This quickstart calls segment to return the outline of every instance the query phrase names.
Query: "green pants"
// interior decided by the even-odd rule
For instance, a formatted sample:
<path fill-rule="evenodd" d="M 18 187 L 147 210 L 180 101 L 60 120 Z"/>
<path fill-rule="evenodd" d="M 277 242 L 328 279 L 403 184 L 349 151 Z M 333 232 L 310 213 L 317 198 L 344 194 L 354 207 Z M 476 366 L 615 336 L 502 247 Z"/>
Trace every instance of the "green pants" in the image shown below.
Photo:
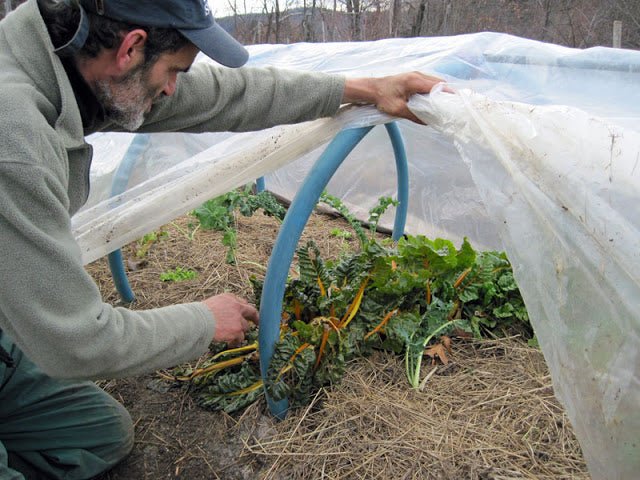
<path fill-rule="evenodd" d="M 0 363 L 0 480 L 37 479 L 89 479 L 111 468 L 129 453 L 133 444 L 133 428 L 131 418 L 123 406 L 91 382 L 82 382 L 53 379 L 45 374 L 19 350 L 7 336 L 0 331 L 0 343 L 15 361 L 15 368 Z"/>

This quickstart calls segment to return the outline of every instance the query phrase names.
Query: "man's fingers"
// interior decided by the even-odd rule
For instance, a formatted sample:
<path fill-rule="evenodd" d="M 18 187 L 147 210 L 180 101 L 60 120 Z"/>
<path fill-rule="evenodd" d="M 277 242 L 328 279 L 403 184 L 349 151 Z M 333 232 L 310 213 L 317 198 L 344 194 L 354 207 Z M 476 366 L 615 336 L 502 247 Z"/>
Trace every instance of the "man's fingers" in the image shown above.
<path fill-rule="evenodd" d="M 395 117 L 407 119 L 419 124 L 424 125 L 426 124 L 416 116 L 407 106 L 406 102 L 401 102 L 403 103 L 398 103 L 391 106 L 385 105 L 376 105 L 377 109 L 381 112 Z"/>
<path fill-rule="evenodd" d="M 231 345 L 238 345 L 242 343 L 248 330 L 259 321 L 259 317 L 257 309 L 245 300 L 229 293 L 226 293 L 207 298 L 204 303 L 211 312 L 216 322 L 216 325 L 213 340 L 226 342 Z"/>
<path fill-rule="evenodd" d="M 256 308 L 249 304 L 247 304 L 243 309 L 242 314 L 243 318 L 257 325 L 259 322 L 259 314 Z"/>
<path fill-rule="evenodd" d="M 425 125 L 426 125 L 423 121 L 414 114 L 413 113 L 409 111 L 405 117 L 406 118 L 418 124 Z"/>
<path fill-rule="evenodd" d="M 245 338 L 243 334 L 242 336 L 238 336 L 236 337 L 232 340 L 227 342 L 228 346 L 232 348 L 240 347 L 239 346 L 243 343 Z"/>

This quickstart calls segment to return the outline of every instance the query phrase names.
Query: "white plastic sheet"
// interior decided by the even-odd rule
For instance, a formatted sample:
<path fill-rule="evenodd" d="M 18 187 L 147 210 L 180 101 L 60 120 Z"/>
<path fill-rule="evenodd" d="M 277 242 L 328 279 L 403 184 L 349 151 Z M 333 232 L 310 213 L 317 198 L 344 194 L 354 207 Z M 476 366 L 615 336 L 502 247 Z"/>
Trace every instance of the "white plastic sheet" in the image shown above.
<path fill-rule="evenodd" d="M 636 479 L 640 470 L 640 239 L 640 133 L 608 123 L 573 108 L 552 106 L 537 107 L 511 102 L 498 102 L 468 91 L 461 91 L 456 95 L 441 93 L 411 99 L 411 109 L 453 141 L 459 149 L 484 202 L 497 224 L 541 346 L 552 374 L 555 392 L 566 408 L 582 447 L 593 478 L 613 478 Z"/>
<path fill-rule="evenodd" d="M 433 125 L 429 128 L 399 121 L 409 157 L 410 193 L 408 232 L 449 238 L 458 242 L 466 235 L 477 248 L 506 248 L 552 374 L 555 391 L 566 407 L 594 479 L 635 479 L 640 468 L 640 313 L 640 235 L 640 122 L 640 52 L 599 48 L 580 51 L 488 32 L 457 37 L 401 39 L 356 43 L 250 46 L 251 64 L 342 73 L 350 76 L 383 75 L 416 69 L 445 78 L 460 92 L 454 95 L 437 92 L 428 98 L 414 97 L 412 107 Z M 379 122 L 381 118 L 364 109 L 347 120 L 324 120 L 241 135 L 153 135 L 134 167 L 126 193 L 108 200 L 115 170 L 134 137 L 111 134 L 93 137 L 96 147 L 91 205 L 72 219 L 76 234 L 87 263 L 187 211 L 208 198 L 266 174 L 266 188 L 291 199 L 328 140 L 346 122 Z M 394 195 L 396 186 L 392 149 L 383 128 L 375 128 L 353 152 L 328 187 L 362 217 L 381 195 Z M 286 138 L 284 150 L 275 146 L 274 136 Z"/>

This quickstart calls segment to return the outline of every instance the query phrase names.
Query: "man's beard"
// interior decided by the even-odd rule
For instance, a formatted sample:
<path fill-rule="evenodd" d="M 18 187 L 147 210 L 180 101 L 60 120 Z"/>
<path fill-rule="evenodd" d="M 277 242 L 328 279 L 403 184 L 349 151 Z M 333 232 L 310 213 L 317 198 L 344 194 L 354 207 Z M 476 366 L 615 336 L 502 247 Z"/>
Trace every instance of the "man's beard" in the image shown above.
<path fill-rule="evenodd" d="M 95 92 L 98 102 L 104 107 L 106 118 L 127 130 L 135 131 L 143 124 L 146 112 L 152 103 L 157 93 L 146 85 L 149 70 L 148 65 L 144 64 L 137 67 L 120 79 L 98 81 L 95 85 Z"/>

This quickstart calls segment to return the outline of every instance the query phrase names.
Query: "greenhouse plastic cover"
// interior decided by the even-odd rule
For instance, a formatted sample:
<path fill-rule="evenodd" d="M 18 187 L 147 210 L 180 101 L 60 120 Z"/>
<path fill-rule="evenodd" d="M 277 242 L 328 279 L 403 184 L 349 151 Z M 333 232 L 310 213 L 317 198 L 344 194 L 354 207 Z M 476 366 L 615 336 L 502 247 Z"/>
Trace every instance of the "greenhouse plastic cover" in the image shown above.
<path fill-rule="evenodd" d="M 350 76 L 382 76 L 416 69 L 448 80 L 455 94 L 438 88 L 430 95 L 412 97 L 409 107 L 430 126 L 399 121 L 409 160 L 410 198 L 406 232 L 461 241 L 466 235 L 477 248 L 506 249 L 553 379 L 555 392 L 567 411 L 594 479 L 636 478 L 640 469 L 640 126 L 640 52 L 605 48 L 576 50 L 499 34 L 487 33 L 453 37 L 398 39 L 356 43 L 266 45 L 250 46 L 251 64 L 340 73 Z M 92 171 L 92 193 L 88 205 L 73 218 L 74 229 L 85 263 L 96 259 L 200 205 L 203 201 L 264 176 L 268 190 L 291 199 L 325 146 L 341 128 L 390 121 L 371 107 L 349 108 L 335 118 L 241 134 L 98 134 L 88 138 L 96 150 Z M 329 192 L 342 198 L 353 211 L 364 217 L 380 196 L 396 194 L 395 163 L 385 128 L 374 128 L 346 160 L 328 186 Z"/>

